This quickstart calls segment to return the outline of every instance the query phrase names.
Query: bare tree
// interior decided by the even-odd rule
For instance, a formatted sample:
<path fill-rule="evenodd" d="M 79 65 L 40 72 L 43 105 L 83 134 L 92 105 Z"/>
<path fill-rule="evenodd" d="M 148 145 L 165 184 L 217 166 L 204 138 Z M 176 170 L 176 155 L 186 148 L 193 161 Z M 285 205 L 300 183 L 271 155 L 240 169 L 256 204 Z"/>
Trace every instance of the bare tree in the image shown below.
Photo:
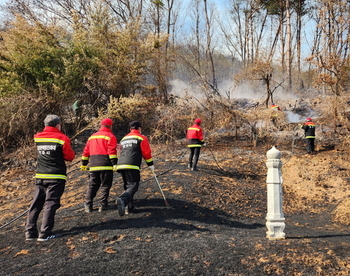
<path fill-rule="evenodd" d="M 297 56 L 297 63 L 298 79 L 300 79 L 301 67 L 301 47 L 302 41 L 301 36 L 303 21 L 302 23 L 302 18 L 307 14 L 309 10 L 306 6 L 307 4 L 305 0 L 297 0 L 295 1 L 294 2 L 294 9 L 296 13 L 296 32 Z"/>
<path fill-rule="evenodd" d="M 214 20 L 216 15 L 214 6 L 210 5 L 205 1 L 200 0 L 196 0 L 191 7 L 191 17 L 194 19 L 191 26 L 192 33 L 187 32 L 187 38 L 188 42 L 187 44 L 183 43 L 184 46 L 178 54 L 184 62 L 188 69 L 191 70 L 197 80 L 195 80 L 207 95 L 209 97 L 216 95 L 220 95 L 218 91 L 216 73 L 215 54 L 215 47 L 216 45 L 213 38 L 216 33 L 213 26 L 217 21 Z"/>
<path fill-rule="evenodd" d="M 121 19 L 121 22 L 127 23 L 131 20 L 134 20 L 142 16 L 144 8 L 144 0 L 121 0 L 117 1 L 113 0 L 102 0 L 105 1 L 116 16 L 117 17 Z"/>
<path fill-rule="evenodd" d="M 292 91 L 292 45 L 291 23 L 291 16 L 290 11 L 291 13 L 290 4 L 290 0 L 286 0 L 286 10 L 287 38 L 287 43 L 286 41 L 287 49 L 287 63 L 288 87 L 289 91 Z"/>
<path fill-rule="evenodd" d="M 206 23 L 206 38 L 207 36 L 206 45 L 206 50 L 207 56 L 211 69 L 212 77 L 211 75 L 212 83 L 212 84 L 215 89 L 214 91 L 217 91 L 217 82 L 216 77 L 215 66 L 213 58 L 212 39 L 212 32 L 211 34 L 212 23 L 210 19 L 209 14 L 207 0 L 204 0 L 205 19 Z"/>
<path fill-rule="evenodd" d="M 260 4 L 255 1 L 250 0 L 244 1 L 239 1 L 231 0 L 228 16 L 223 19 L 219 20 L 220 29 L 223 34 L 228 49 L 232 54 L 241 60 L 243 65 L 247 66 L 257 58 L 262 50 L 262 43 L 264 38 L 264 34 L 267 21 L 267 13 L 262 10 Z"/>
<path fill-rule="evenodd" d="M 324 0 L 320 0 L 320 4 L 321 8 L 318 13 L 318 23 L 317 27 L 318 33 L 314 42 L 313 54 L 307 59 L 317 67 L 320 73 L 314 82 L 320 86 L 325 85 L 330 92 L 337 96 L 342 95 L 345 91 L 345 85 L 350 73 L 348 69 L 349 63 L 349 52 L 350 30 L 350 7 L 347 1 L 343 0 L 338 1 Z"/>
<path fill-rule="evenodd" d="M 347 82 L 350 76 L 349 65 L 350 67 L 349 59 L 350 23 L 350 7 L 348 1 L 344 0 L 335 1 L 325 0 L 320 0 L 320 8 L 317 15 L 317 34 L 312 54 L 308 59 L 319 72 L 314 81 L 316 86 L 324 89 L 325 95 L 331 95 L 329 102 L 329 106 L 328 117 L 334 119 L 334 130 L 336 133 L 338 122 L 347 123 L 347 116 L 343 116 L 347 109 L 348 104 L 345 104 L 342 96 L 347 92 L 349 83 Z"/>
<path fill-rule="evenodd" d="M 264 101 L 266 108 L 268 108 L 269 104 L 273 102 L 273 94 L 276 90 L 285 81 L 283 80 L 278 84 L 273 78 L 273 74 L 274 70 L 273 69 L 272 64 L 266 60 L 257 60 L 248 67 L 242 69 L 239 73 L 235 75 L 234 80 L 238 85 L 248 81 L 260 82 L 262 81 L 265 86 L 266 92 L 266 97 Z"/>
<path fill-rule="evenodd" d="M 196 46 L 196 50 L 195 55 L 196 63 L 198 68 L 198 72 L 200 72 L 202 71 L 201 64 L 202 57 L 201 56 L 201 39 L 202 41 L 201 35 L 202 29 L 201 31 L 200 24 L 200 13 L 201 15 L 200 8 L 200 0 L 196 0 L 195 3 L 195 28 Z"/>

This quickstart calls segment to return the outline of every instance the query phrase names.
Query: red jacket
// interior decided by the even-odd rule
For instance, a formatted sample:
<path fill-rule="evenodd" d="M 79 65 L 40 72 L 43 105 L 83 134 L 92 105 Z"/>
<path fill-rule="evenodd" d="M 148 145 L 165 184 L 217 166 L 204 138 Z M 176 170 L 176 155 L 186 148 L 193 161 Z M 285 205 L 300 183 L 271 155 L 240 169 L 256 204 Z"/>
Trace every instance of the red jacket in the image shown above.
<path fill-rule="evenodd" d="M 149 166 L 153 165 L 152 152 L 147 138 L 138 131 L 140 130 L 132 129 L 129 134 L 128 134 L 122 139 L 120 143 L 122 147 L 121 153 L 118 159 L 118 163 L 117 170 L 129 170 L 131 169 L 140 170 L 141 163 L 143 158 L 147 164 Z"/>
<path fill-rule="evenodd" d="M 117 145 L 117 139 L 112 132 L 110 128 L 104 127 L 100 127 L 99 131 L 90 136 L 85 146 L 82 156 L 82 164 L 86 166 L 90 161 L 90 171 L 98 171 L 113 170 L 113 165 L 117 165 L 117 153 L 116 149 Z"/>
<path fill-rule="evenodd" d="M 195 124 L 193 125 L 187 129 L 187 131 L 186 138 L 188 143 L 188 147 L 201 147 L 204 143 L 203 131 L 201 127 L 197 124 Z"/>
<path fill-rule="evenodd" d="M 38 161 L 36 173 L 35 178 L 42 179 L 62 179 L 66 180 L 66 166 L 65 161 L 71 161 L 75 158 L 75 153 L 71 147 L 71 143 L 70 139 L 59 130 L 56 127 L 46 126 L 43 131 L 38 133 L 34 136 L 34 140 L 36 144 L 38 152 Z"/>

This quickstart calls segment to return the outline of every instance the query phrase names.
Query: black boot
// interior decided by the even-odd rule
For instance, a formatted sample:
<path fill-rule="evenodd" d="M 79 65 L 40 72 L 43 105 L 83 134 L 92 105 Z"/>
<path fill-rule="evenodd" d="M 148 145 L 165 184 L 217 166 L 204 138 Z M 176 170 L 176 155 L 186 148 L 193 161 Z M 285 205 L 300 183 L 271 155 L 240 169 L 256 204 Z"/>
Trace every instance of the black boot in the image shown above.
<path fill-rule="evenodd" d="M 127 205 L 125 201 L 125 198 L 121 197 L 118 197 L 116 200 L 116 201 L 118 212 L 120 216 L 124 216 L 125 214 L 125 208 Z"/>

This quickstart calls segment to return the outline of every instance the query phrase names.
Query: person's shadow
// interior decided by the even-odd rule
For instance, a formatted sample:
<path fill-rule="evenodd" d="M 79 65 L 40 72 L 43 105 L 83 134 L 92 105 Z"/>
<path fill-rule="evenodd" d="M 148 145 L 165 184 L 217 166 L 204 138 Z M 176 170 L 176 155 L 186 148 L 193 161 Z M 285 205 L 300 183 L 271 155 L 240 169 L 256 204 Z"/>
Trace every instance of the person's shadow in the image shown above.
<path fill-rule="evenodd" d="M 76 235 L 83 232 L 108 230 L 125 229 L 154 228 L 166 228 L 170 230 L 191 231 L 196 231 L 205 232 L 210 231 L 210 226 L 217 225 L 215 226 L 234 228 L 255 229 L 265 227 L 265 225 L 256 222 L 252 224 L 240 222 L 238 218 L 217 209 L 213 210 L 196 204 L 174 199 L 167 200 L 171 207 L 167 208 L 163 199 L 144 199 L 140 200 L 135 200 L 136 206 L 136 212 L 120 218 L 115 207 L 108 212 L 113 212 L 114 216 L 110 219 L 106 219 L 97 223 L 74 226 L 66 230 L 57 230 L 64 235 Z M 96 212 L 96 216 L 102 217 L 102 214 Z M 83 214 L 89 216 L 90 214 Z"/>

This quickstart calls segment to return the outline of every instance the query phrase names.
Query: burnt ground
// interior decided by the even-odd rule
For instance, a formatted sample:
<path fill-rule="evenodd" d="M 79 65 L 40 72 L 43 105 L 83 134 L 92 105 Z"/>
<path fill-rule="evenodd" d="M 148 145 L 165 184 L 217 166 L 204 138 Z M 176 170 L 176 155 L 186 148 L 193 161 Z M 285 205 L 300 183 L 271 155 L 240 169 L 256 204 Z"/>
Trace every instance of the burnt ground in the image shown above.
<path fill-rule="evenodd" d="M 269 241 L 266 237 L 266 152 L 271 146 L 252 148 L 248 143 L 230 142 L 210 145 L 202 150 L 198 172 L 188 171 L 186 163 L 188 152 L 182 145 L 170 147 L 153 144 L 156 173 L 171 208 L 167 208 L 157 185 L 149 170 L 143 169 L 141 186 L 136 196 L 137 212 L 120 218 L 113 200 L 123 191 L 121 177 L 116 173 L 110 199 L 111 209 L 102 213 L 94 212 L 87 214 L 82 210 L 87 178 L 86 173 L 74 169 L 79 166 L 79 155 L 69 168 L 70 173 L 61 207 L 56 214 L 55 233 L 61 233 L 62 237 L 47 242 L 25 241 L 23 231 L 25 216 L 0 229 L 0 251 L 1 275 L 350 275 L 350 225 L 335 219 L 334 211 L 344 199 L 337 194 L 349 195 L 347 153 L 333 149 L 320 148 L 315 156 L 304 156 L 304 145 L 295 148 L 295 153 L 285 152 L 283 175 L 284 179 L 283 188 L 286 240 Z M 21 169 L 2 170 L 1 180 L 0 209 L 1 214 L 0 225 L 3 225 L 27 209 L 33 192 L 32 173 Z M 325 177 L 336 173 L 340 184 L 336 185 Z"/>

